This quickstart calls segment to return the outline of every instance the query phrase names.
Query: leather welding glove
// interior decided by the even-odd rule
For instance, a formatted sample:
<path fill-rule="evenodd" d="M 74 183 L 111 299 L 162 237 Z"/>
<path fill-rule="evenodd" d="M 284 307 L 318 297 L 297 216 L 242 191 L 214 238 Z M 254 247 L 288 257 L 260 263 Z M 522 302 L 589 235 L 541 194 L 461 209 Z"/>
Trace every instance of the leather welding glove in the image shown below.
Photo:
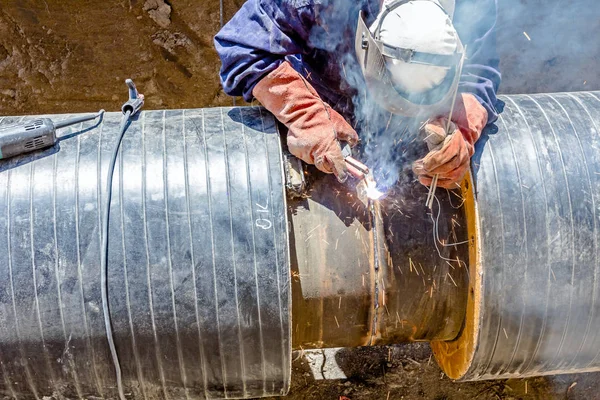
<path fill-rule="evenodd" d="M 283 62 L 279 67 L 260 80 L 253 90 L 253 96 L 281 122 L 288 128 L 287 143 L 291 153 L 305 162 L 314 165 L 320 170 L 326 173 L 334 173 L 340 182 L 345 182 L 349 173 L 341 151 L 340 140 L 346 141 L 352 146 L 356 145 L 359 139 L 357 134 L 341 115 L 324 103 L 310 83 L 287 62 Z"/>
<path fill-rule="evenodd" d="M 441 117 L 429 121 L 423 128 L 426 142 L 430 151 L 424 158 L 417 161 L 413 164 L 413 170 L 422 184 L 429 186 L 434 175 L 438 175 L 438 187 L 453 189 L 459 188 L 462 181 L 470 166 L 470 159 L 474 152 L 474 145 L 481 135 L 483 129 L 487 123 L 488 118 L 487 111 L 472 94 L 462 93 L 457 97 L 452 116 L 452 120 L 448 135 L 446 131 L 447 118 Z"/>

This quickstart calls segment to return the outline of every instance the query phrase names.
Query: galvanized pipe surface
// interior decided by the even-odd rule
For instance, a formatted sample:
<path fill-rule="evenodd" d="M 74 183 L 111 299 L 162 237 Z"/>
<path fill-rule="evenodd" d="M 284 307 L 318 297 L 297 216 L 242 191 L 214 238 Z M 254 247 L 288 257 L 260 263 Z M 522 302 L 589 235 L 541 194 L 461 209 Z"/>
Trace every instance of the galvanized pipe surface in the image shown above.
<path fill-rule="evenodd" d="M 433 347 L 439 361 L 450 377 L 474 380 L 521 377 L 600 370 L 600 292 L 598 285 L 600 266 L 599 241 L 600 167 L 600 93 L 596 92 L 502 96 L 503 108 L 495 128 L 490 129 L 479 143 L 478 156 L 474 159 L 476 182 L 476 219 L 479 241 L 473 264 L 479 264 L 482 281 L 475 289 L 479 298 L 467 317 L 469 328 L 453 343 L 435 343 Z M 461 357 L 455 357 L 468 348 Z"/>
<path fill-rule="evenodd" d="M 290 273 L 280 140 L 273 117 L 258 108 L 145 111 L 130 125 L 124 138 L 115 173 L 110 219 L 108 278 L 110 313 L 126 391 L 135 398 L 244 398 L 286 394 L 291 372 L 290 304 Z M 116 398 L 115 375 L 107 344 L 100 300 L 100 218 L 108 163 L 120 119 L 119 113 L 108 113 L 99 127 L 88 121 L 60 134 L 68 136 L 55 149 L 0 162 L 0 255 L 0 391 L 15 398 L 52 396 Z M 24 118 L 0 118 L 0 124 L 14 123 Z"/>

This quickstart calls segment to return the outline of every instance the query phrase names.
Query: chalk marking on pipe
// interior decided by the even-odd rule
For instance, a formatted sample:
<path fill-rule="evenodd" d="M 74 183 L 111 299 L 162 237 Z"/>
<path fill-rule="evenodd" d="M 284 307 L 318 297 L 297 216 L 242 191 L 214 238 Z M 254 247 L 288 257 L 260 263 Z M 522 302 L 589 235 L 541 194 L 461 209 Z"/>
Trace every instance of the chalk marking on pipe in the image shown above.
<path fill-rule="evenodd" d="M 263 394 L 267 395 L 266 386 L 265 356 L 264 347 L 264 342 L 260 301 L 259 290 L 259 281 L 257 267 L 256 239 L 254 213 L 253 200 L 253 195 L 252 182 L 250 178 L 250 166 L 247 142 L 247 135 L 245 131 L 244 114 L 244 109 L 240 108 L 240 115 L 244 149 L 244 153 L 246 161 L 246 178 L 248 190 L 248 204 L 250 215 L 250 228 L 252 235 L 253 265 L 255 284 L 255 288 L 257 295 L 256 300 L 258 324 L 259 324 L 259 334 L 261 361 L 261 367 Z M 300 274 L 298 273 L 298 279 L 300 278 Z M 257 210 L 257 212 L 262 212 L 261 210 Z M 258 203 L 254 203 L 259 207 Z M 295 328 L 299 328 L 297 324 Z"/>
<path fill-rule="evenodd" d="M 231 254 L 234 288 L 234 296 L 236 309 L 236 313 L 238 337 L 238 345 L 240 353 L 240 361 L 243 396 L 247 397 L 246 372 L 246 366 L 244 344 L 241 325 L 241 315 L 239 305 L 238 290 L 237 267 L 235 249 L 233 218 L 233 208 L 231 200 L 231 196 L 227 196 L 230 225 L 230 236 Z M 229 154 L 227 144 L 227 139 L 224 126 L 223 108 L 220 109 L 221 123 L 221 129 L 223 140 L 223 157 L 225 164 L 225 183 L 228 193 L 232 192 L 230 172 L 230 164 L 228 158 Z M 269 205 L 267 200 L 267 205 L 265 208 Z M 257 203 L 259 207 L 261 206 Z"/>
<path fill-rule="evenodd" d="M 273 229 L 273 240 L 275 251 L 275 261 L 276 279 L 277 285 L 280 328 L 282 338 L 286 338 L 286 333 L 284 329 L 281 286 L 280 282 L 279 251 L 276 229 Z M 291 372 L 291 359 L 286 358 L 286 340 L 281 339 L 282 363 L 282 371 L 284 379 L 284 385 L 290 381 L 289 375 Z M 268 135 L 263 134 L 265 153 L 268 168 L 270 165 L 270 159 L 267 138 Z M 272 197 L 274 192 L 270 172 L 267 176 L 269 191 L 269 197 Z M 266 131 L 264 125 L 264 119 L 262 113 L 262 108 L 258 108 L 259 114 L 261 118 L 262 133 Z M 291 301 L 291 290 L 288 290 L 287 296 L 288 306 Z M 291 328 L 288 320 L 288 325 L 287 336 L 291 337 Z M 271 215 L 274 215 L 273 206 L 273 202 L 271 202 L 270 207 Z M 284 227 L 283 231 L 287 238 L 287 232 Z M 281 152 L 279 152 L 279 162 L 281 162 Z M 287 268 L 289 274 L 289 265 Z M 289 258 L 285 261 L 289 262 Z M 285 210 L 283 212 L 285 216 Z"/>

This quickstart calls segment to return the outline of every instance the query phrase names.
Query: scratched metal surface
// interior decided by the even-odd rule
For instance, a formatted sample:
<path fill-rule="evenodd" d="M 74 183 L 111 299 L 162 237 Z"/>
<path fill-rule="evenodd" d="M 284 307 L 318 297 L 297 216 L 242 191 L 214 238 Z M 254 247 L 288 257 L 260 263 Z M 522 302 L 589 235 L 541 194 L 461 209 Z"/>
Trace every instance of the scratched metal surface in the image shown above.
<path fill-rule="evenodd" d="M 336 177 L 322 175 L 312 182 L 308 198 L 289 200 L 290 240 L 292 275 L 293 348 L 351 347 L 369 344 L 373 321 L 374 287 L 373 237 L 373 226 L 366 202 L 342 184 L 338 183 Z"/>
<path fill-rule="evenodd" d="M 109 300 L 115 338 L 127 392 L 138 398 L 260 397 L 287 393 L 290 379 L 290 272 L 279 135 L 272 117 L 259 108 L 146 111 L 130 126 L 124 138 L 115 173 L 110 220 Z M 114 371 L 107 345 L 100 301 L 100 210 L 105 194 L 106 173 L 121 114 L 108 113 L 99 127 L 91 121 L 58 133 L 70 136 L 53 149 L 0 163 L 0 256 L 0 392 L 20 399 L 49 396 L 116 398 Z M 0 125 L 20 121 L 21 117 L 4 117 Z"/>
<path fill-rule="evenodd" d="M 600 370 L 600 292 L 598 288 L 599 255 L 600 149 L 600 93 L 596 92 L 504 96 L 500 99 L 505 103 L 495 131 L 490 131 L 479 144 L 480 159 L 476 159 L 478 208 L 480 213 L 483 284 L 479 339 L 474 358 L 464 378 L 469 380 L 521 377 Z"/>
<path fill-rule="evenodd" d="M 308 198 L 288 200 L 289 207 L 292 284 L 293 348 L 345 347 L 433 340 L 453 340 L 462 328 L 465 316 L 469 280 L 467 267 L 466 222 L 460 194 L 443 190 L 437 190 L 433 216 L 425 206 L 427 189 L 413 179 L 402 179 L 392 188 L 387 197 L 372 210 L 367 200 L 361 194 L 360 184 L 356 192 L 350 190 L 331 176 L 318 176 L 312 171 L 311 177 L 317 176 L 312 183 Z"/>

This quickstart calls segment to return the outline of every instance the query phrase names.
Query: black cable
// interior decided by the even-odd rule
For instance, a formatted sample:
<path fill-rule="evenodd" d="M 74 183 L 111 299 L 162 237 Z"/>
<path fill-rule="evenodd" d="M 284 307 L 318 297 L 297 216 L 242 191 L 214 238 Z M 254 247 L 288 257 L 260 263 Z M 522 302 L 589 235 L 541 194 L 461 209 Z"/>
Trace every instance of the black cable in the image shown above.
<path fill-rule="evenodd" d="M 112 184 L 115 165 L 123 136 L 128 126 L 131 111 L 127 110 L 123 115 L 120 125 L 119 134 L 112 153 L 107 175 L 106 194 L 102 224 L 101 264 L 101 288 L 102 306 L 107 338 L 115 370 L 118 391 L 120 400 L 126 400 L 124 393 L 122 381 L 122 375 L 119 360 L 114 341 L 108 301 L 108 273 L 107 264 L 108 258 L 109 226 L 110 210 L 112 194 Z"/>

